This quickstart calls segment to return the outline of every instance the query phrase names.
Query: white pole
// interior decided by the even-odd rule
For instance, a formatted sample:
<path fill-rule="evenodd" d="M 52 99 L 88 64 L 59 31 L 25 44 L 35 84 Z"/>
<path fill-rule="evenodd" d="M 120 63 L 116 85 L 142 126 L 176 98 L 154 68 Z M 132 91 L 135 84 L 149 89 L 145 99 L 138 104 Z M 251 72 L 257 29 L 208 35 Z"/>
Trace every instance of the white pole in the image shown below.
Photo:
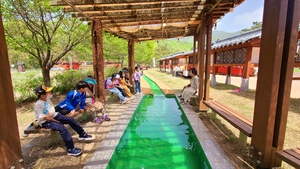
<path fill-rule="evenodd" d="M 156 67 L 155 58 L 153 58 L 153 67 L 155 68 Z"/>

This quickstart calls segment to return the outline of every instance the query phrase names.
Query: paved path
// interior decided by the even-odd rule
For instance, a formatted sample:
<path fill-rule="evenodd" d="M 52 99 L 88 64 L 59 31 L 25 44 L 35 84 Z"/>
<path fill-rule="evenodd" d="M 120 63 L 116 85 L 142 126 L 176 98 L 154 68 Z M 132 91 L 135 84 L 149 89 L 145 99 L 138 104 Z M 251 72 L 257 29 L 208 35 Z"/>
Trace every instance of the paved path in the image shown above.
<path fill-rule="evenodd" d="M 300 80 L 293 80 L 292 85 L 291 94 L 291 98 L 300 98 Z M 255 76 L 249 78 L 249 88 L 255 90 L 256 88 L 257 77 Z M 233 76 L 231 78 L 231 84 L 236 86 L 240 87 L 241 81 L 241 77 L 237 77 Z M 216 81 L 219 83 L 225 83 L 226 79 L 226 76 L 224 75 L 216 75 Z"/>

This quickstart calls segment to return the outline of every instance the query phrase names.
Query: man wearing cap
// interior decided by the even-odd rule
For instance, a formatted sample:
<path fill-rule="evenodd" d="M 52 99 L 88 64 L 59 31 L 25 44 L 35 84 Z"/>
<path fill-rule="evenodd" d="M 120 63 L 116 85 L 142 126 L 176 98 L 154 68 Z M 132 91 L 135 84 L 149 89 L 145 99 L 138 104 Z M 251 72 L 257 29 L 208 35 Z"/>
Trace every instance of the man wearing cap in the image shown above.
<path fill-rule="evenodd" d="M 74 119 L 60 114 L 61 113 L 55 112 L 55 110 L 51 100 L 52 96 L 52 87 L 40 86 L 35 89 L 35 93 L 36 93 L 39 99 L 35 104 L 34 109 L 36 119 L 39 125 L 44 128 L 53 129 L 51 130 L 58 131 L 61 135 L 61 137 L 64 142 L 67 149 L 67 154 L 73 156 L 77 156 L 81 154 L 82 150 L 78 148 L 75 147 L 72 139 L 71 135 L 68 130 L 64 125 L 64 124 L 68 124 L 76 131 L 79 136 L 79 140 L 93 140 L 92 136 L 87 134 L 83 129 Z"/>

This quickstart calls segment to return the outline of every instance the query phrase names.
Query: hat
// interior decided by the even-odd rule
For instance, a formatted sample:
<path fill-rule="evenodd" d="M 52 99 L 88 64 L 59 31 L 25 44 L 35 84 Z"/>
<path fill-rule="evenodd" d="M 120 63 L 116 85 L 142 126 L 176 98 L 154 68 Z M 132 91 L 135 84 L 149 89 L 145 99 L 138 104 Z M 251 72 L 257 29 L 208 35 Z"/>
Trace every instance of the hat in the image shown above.
<path fill-rule="evenodd" d="M 97 83 L 95 79 L 89 77 L 85 79 L 85 83 L 86 82 L 90 84 L 96 85 Z"/>
<path fill-rule="evenodd" d="M 43 95 L 47 94 L 46 93 L 46 92 L 42 87 L 41 85 L 39 86 L 38 87 L 34 89 L 34 91 L 38 96 Z"/>
<path fill-rule="evenodd" d="M 47 92 L 48 92 L 52 91 L 53 87 L 48 87 L 44 85 L 42 85 L 42 89 L 43 89 Z"/>
<path fill-rule="evenodd" d="M 121 77 L 119 76 L 121 75 L 117 74 L 113 77 L 119 79 Z"/>
<path fill-rule="evenodd" d="M 127 73 L 129 72 L 127 68 L 124 68 L 120 71 Z"/>

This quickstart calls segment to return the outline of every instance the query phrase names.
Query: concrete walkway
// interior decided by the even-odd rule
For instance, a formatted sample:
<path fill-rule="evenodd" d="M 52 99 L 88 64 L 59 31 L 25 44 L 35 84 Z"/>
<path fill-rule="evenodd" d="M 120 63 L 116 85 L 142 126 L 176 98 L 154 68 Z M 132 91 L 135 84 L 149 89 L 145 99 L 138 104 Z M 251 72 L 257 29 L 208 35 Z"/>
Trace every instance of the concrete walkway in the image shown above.
<path fill-rule="evenodd" d="M 292 97 L 290 98 L 300 98 L 300 80 L 293 80 L 292 83 L 292 87 L 290 96 Z M 254 76 L 249 78 L 249 89 L 251 89 L 256 90 L 257 76 Z M 231 76 L 231 84 L 235 86 L 240 87 L 242 79 L 243 78 L 239 77 Z M 218 83 L 222 83 L 224 84 L 226 80 L 226 76 L 224 75 L 216 75 L 216 80 Z"/>

